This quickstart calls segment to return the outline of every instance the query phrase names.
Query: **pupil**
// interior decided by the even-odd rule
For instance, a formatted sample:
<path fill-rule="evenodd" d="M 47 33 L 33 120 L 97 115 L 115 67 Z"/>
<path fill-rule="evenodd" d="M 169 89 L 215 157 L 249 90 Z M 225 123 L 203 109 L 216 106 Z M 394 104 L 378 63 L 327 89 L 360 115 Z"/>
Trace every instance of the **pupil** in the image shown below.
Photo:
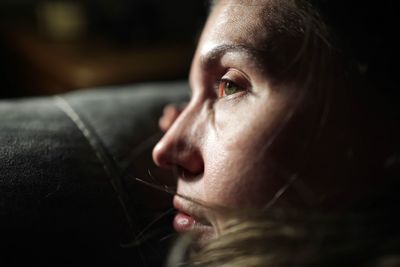
<path fill-rule="evenodd" d="M 236 86 L 230 82 L 227 82 L 226 85 L 226 94 L 230 94 L 234 93 L 234 92 L 236 88 Z"/>

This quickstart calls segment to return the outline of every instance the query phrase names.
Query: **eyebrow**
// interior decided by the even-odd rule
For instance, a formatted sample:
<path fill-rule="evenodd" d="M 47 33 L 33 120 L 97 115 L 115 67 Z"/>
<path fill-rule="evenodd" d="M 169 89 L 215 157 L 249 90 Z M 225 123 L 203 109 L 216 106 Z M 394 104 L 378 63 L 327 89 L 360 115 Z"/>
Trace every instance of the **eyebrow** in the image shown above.
<path fill-rule="evenodd" d="M 241 44 L 223 44 L 215 47 L 208 51 L 203 55 L 201 55 L 200 60 L 200 64 L 202 69 L 206 69 L 214 67 L 218 63 L 222 56 L 228 53 L 235 52 L 239 53 L 243 53 L 250 57 L 254 64 L 258 65 L 262 63 L 262 60 L 264 52 L 262 50 L 258 50 L 254 48 Z"/>

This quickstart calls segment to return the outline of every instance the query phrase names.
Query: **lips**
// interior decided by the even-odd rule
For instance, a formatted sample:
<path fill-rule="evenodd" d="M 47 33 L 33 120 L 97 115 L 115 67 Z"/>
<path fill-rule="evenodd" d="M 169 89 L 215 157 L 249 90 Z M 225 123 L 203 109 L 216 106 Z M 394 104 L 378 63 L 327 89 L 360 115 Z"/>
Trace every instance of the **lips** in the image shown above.
<path fill-rule="evenodd" d="M 206 245 L 211 240 L 217 236 L 217 232 L 215 230 L 215 226 L 211 223 L 212 221 L 208 219 L 209 215 L 209 211 L 200 205 L 176 195 L 174 196 L 173 203 L 174 206 L 178 211 L 174 219 L 173 224 L 175 230 L 179 233 L 185 233 L 190 232 L 195 239 L 195 242 L 190 245 L 194 248 L 200 248 Z"/>
<path fill-rule="evenodd" d="M 192 229 L 196 222 L 193 217 L 183 212 L 178 212 L 174 219 L 173 224 L 174 227 L 177 232 L 186 232 Z"/>
<path fill-rule="evenodd" d="M 178 212 L 175 217 L 173 223 L 174 228 L 177 232 L 198 231 L 202 231 L 206 228 L 212 228 L 211 224 L 207 222 L 197 206 L 192 204 L 178 196 L 175 196 L 173 202 L 174 207 L 178 210 Z"/>
<path fill-rule="evenodd" d="M 186 232 L 192 229 L 196 222 L 196 221 L 193 216 L 189 215 L 185 209 L 183 204 L 181 200 L 176 196 L 175 196 L 173 200 L 173 205 L 178 211 L 174 219 L 173 224 L 174 229 L 178 232 Z"/>

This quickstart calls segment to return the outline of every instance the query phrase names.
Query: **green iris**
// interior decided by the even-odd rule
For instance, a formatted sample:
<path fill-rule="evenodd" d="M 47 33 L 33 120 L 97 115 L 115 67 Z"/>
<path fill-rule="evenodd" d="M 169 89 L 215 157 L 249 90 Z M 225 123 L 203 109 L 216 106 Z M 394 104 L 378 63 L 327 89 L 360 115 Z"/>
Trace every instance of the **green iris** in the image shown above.
<path fill-rule="evenodd" d="M 234 83 L 229 81 L 225 81 L 224 83 L 225 83 L 224 89 L 224 93 L 226 96 L 234 94 L 242 90 L 241 89 L 241 88 Z"/>

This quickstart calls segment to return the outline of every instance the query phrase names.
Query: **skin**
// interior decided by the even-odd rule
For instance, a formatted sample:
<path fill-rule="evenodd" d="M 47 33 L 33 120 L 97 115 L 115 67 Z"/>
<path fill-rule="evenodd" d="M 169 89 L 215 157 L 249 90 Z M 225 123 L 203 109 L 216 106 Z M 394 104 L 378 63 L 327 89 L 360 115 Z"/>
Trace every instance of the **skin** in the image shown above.
<path fill-rule="evenodd" d="M 365 131 L 362 108 L 348 91 L 344 82 L 337 81 L 338 87 L 321 98 L 318 88 L 305 89 L 299 88 L 289 79 L 277 82 L 270 62 L 277 63 L 271 57 L 270 45 L 275 32 L 268 20 L 272 1 L 264 0 L 252 1 L 222 0 L 214 9 L 207 22 L 194 57 L 190 77 L 192 97 L 183 112 L 168 106 L 160 123 L 161 129 L 168 130 L 153 150 L 153 159 L 159 167 L 175 169 L 178 177 L 177 193 L 212 207 L 237 208 L 264 208 L 270 205 L 297 207 L 338 207 L 350 194 L 354 199 L 354 187 L 361 193 L 360 184 L 367 186 L 370 179 L 365 174 L 371 170 L 365 168 L 354 175 L 368 160 L 362 157 L 364 142 L 369 142 L 368 136 L 359 141 L 360 131 Z M 204 242 L 216 235 L 219 227 L 225 220 L 223 211 L 205 212 L 200 209 L 198 204 L 176 197 L 175 201 L 199 221 L 196 231 Z M 301 47 L 301 39 L 292 42 L 282 38 L 281 53 L 293 54 L 293 47 Z M 280 196 L 278 192 L 290 181 L 294 182 Z M 329 112 L 325 114 L 326 102 L 329 97 Z M 234 90 L 224 90 L 233 86 Z"/>

